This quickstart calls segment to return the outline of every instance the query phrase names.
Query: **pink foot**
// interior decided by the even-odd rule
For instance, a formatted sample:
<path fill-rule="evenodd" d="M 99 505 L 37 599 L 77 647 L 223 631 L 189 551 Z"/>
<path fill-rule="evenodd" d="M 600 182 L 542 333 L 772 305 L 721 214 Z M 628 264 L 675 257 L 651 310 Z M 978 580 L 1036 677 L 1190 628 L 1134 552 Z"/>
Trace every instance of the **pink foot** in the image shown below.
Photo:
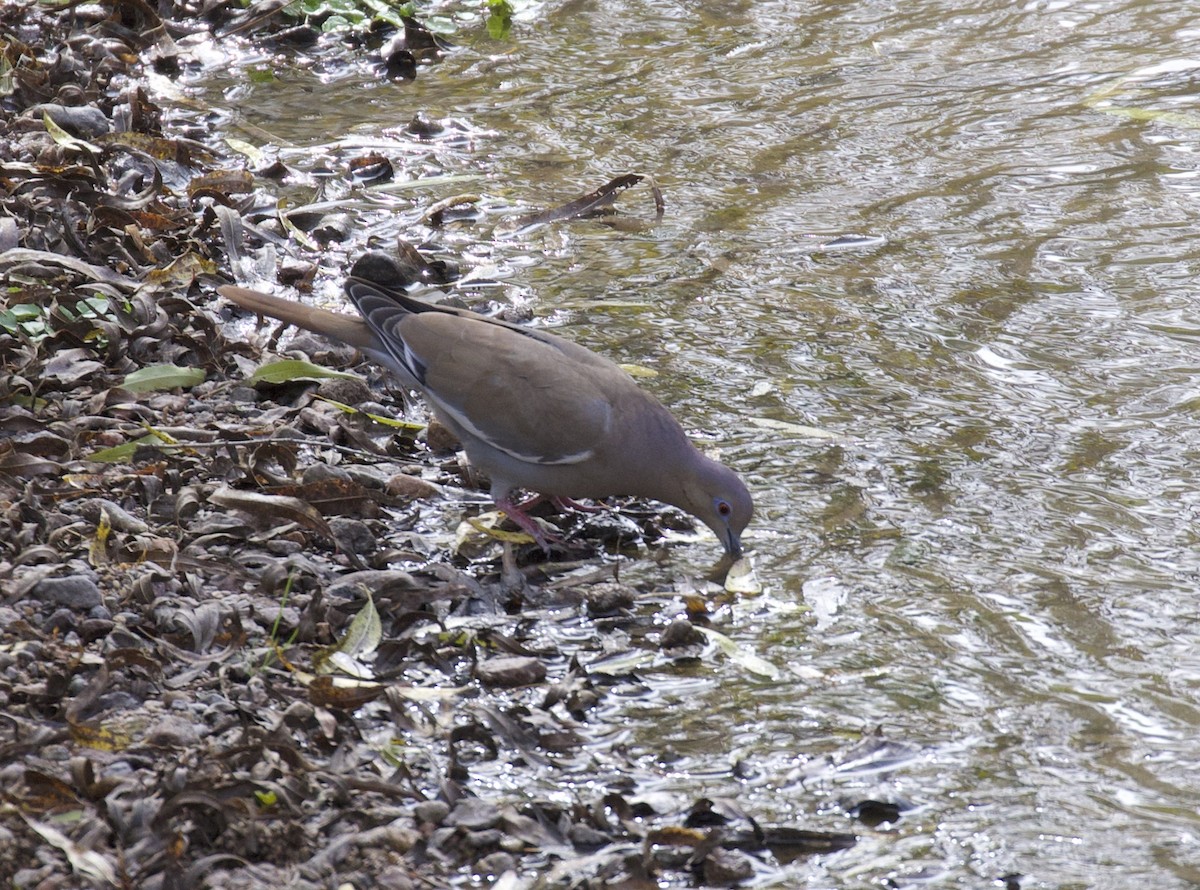
<path fill-rule="evenodd" d="M 541 494 L 535 494 L 515 506 L 522 511 L 526 511 L 548 499 L 555 507 L 564 512 L 572 510 L 587 513 L 597 513 L 604 512 L 606 508 L 584 504 L 567 497 L 554 496 L 548 497 Z"/>
<path fill-rule="evenodd" d="M 554 497 L 550 500 L 561 510 L 573 510 L 586 513 L 604 513 L 606 508 L 593 505 L 584 504 L 570 498 L 560 497 Z"/>
<path fill-rule="evenodd" d="M 496 506 L 501 510 L 521 529 L 532 536 L 536 542 L 547 555 L 551 555 L 552 545 L 561 543 L 561 537 L 547 532 L 531 517 L 524 512 L 525 508 L 530 505 L 531 501 L 527 501 L 517 505 L 507 496 L 496 500 Z M 534 504 L 540 499 L 540 495 L 531 500 Z"/>

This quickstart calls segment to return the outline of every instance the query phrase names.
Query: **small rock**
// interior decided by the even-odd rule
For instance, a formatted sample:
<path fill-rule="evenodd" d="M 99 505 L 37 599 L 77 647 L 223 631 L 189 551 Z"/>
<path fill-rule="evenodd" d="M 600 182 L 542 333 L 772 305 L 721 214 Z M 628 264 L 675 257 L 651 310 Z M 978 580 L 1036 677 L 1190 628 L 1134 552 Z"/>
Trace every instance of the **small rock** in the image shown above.
<path fill-rule="evenodd" d="M 430 451 L 436 454 L 443 453 L 451 453 L 460 450 L 461 444 L 455 435 L 437 419 L 431 419 L 425 431 L 425 437 L 426 445 Z"/>
<path fill-rule="evenodd" d="M 285 257 L 281 259 L 277 277 L 281 284 L 304 289 L 309 287 L 318 269 L 317 264 L 289 257 Z"/>
<path fill-rule="evenodd" d="M 280 538 L 276 538 L 268 542 L 265 549 L 272 555 L 285 557 L 294 555 L 307 549 L 302 542 L 294 541 Z"/>
<path fill-rule="evenodd" d="M 465 831 L 461 837 L 463 845 L 474 850 L 495 849 L 504 838 L 504 833 L 499 829 L 485 829 L 476 831 Z"/>
<path fill-rule="evenodd" d="M 191 720 L 171 715 L 163 718 L 145 729 L 143 736 L 145 743 L 153 747 L 169 749 L 181 749 L 197 743 L 200 737 L 195 725 Z"/>
<path fill-rule="evenodd" d="M 626 612 L 633 607 L 635 601 L 634 592 L 630 589 L 614 582 L 605 582 L 593 586 L 586 593 L 587 598 L 586 605 L 588 617 L 607 617 Z"/>
<path fill-rule="evenodd" d="M 59 608 L 49 618 L 44 626 L 45 632 L 56 632 L 61 635 L 65 635 L 76 627 L 76 615 L 75 611 L 65 608 Z"/>
<path fill-rule="evenodd" d="M 247 403 L 256 403 L 259 399 L 259 394 L 257 390 L 250 386 L 240 385 L 234 387 L 227 391 L 226 397 L 230 402 Z"/>
<path fill-rule="evenodd" d="M 610 545 L 614 547 L 635 546 L 643 539 L 643 533 L 641 528 L 633 519 L 618 513 L 606 511 L 589 515 L 578 533 L 605 545 Z"/>
<path fill-rule="evenodd" d="M 450 806 L 442 800 L 428 800 L 418 803 L 414 808 L 414 816 L 418 822 L 440 826 L 450 812 Z"/>
<path fill-rule="evenodd" d="M 435 485 L 422 479 L 403 473 L 399 473 L 390 477 L 385 484 L 385 493 L 391 497 L 409 501 L 413 500 L 433 498 L 440 494 L 440 489 Z"/>
<path fill-rule="evenodd" d="M 386 483 L 386 475 L 374 466 L 348 465 L 345 469 L 351 480 L 368 489 L 375 490 L 380 490 L 384 488 Z"/>
<path fill-rule="evenodd" d="M 465 797 L 458 801 L 451 812 L 443 821 L 447 827 L 457 827 L 473 831 L 478 831 L 491 828 L 497 825 L 502 817 L 500 809 L 495 802 L 473 797 Z"/>
<path fill-rule="evenodd" d="M 329 480 L 335 480 L 341 482 L 350 482 L 351 478 L 348 471 L 340 467 L 336 467 L 323 463 L 314 463 L 307 466 L 302 474 L 301 480 L 303 484 L 308 485 Z"/>
<path fill-rule="evenodd" d="M 102 598 L 97 585 L 91 579 L 79 576 L 63 578 L 45 578 L 37 583 L 31 593 L 34 598 L 50 603 L 81 611 L 100 605 Z"/>
<path fill-rule="evenodd" d="M 418 111 L 404 130 L 408 133 L 421 138 L 431 138 L 444 132 L 446 126 L 440 121 L 429 117 L 423 112 Z"/>
<path fill-rule="evenodd" d="M 332 434 L 334 430 L 338 428 L 338 423 L 333 408 L 326 403 L 316 403 L 315 407 L 311 406 L 300 409 L 299 418 L 305 427 L 327 436 Z"/>
<path fill-rule="evenodd" d="M 481 858 L 475 865 L 475 869 L 478 875 L 485 877 L 492 877 L 501 875 L 509 871 L 515 871 L 517 864 L 514 856 L 507 852 L 499 851 Z"/>
<path fill-rule="evenodd" d="M 754 867 L 749 858 L 742 853 L 718 847 L 709 853 L 702 863 L 703 883 L 707 885 L 730 886 L 748 880 L 754 876 Z"/>
<path fill-rule="evenodd" d="M 375 885 L 380 890 L 413 890 L 414 886 L 413 879 L 403 867 L 396 865 L 386 867 L 376 878 Z"/>
<path fill-rule="evenodd" d="M 660 639 L 660 648 L 664 650 L 675 649 L 696 646 L 704 646 L 706 639 L 703 634 L 693 626 L 691 622 L 685 619 L 677 619 L 667 626 Z"/>
<path fill-rule="evenodd" d="M 85 644 L 108 636 L 116 625 L 112 620 L 104 619 L 88 619 L 81 624 L 78 630 L 79 636 Z"/>
<path fill-rule="evenodd" d="M 336 517 L 329 520 L 329 526 L 334 538 L 342 549 L 347 552 L 362 555 L 373 553 L 378 547 L 378 541 L 366 524 L 359 520 L 342 517 Z"/>
<path fill-rule="evenodd" d="M 335 213 L 326 216 L 309 232 L 317 242 L 323 245 L 345 241 L 353 227 L 348 216 L 343 213 Z"/>
<path fill-rule="evenodd" d="M 612 842 L 612 838 L 607 834 L 583 823 L 575 823 L 570 828 L 567 836 L 576 848 L 585 851 L 598 849 Z"/>
<path fill-rule="evenodd" d="M 409 573 L 396 570 L 369 570 L 356 572 L 340 577 L 329 586 L 326 592 L 328 598 L 336 600 L 350 600 L 361 596 L 361 588 L 365 587 L 377 598 L 382 594 L 398 590 L 411 590 L 417 587 L 416 581 Z"/>
<path fill-rule="evenodd" d="M 75 106 L 65 106 L 55 103 L 43 103 L 29 108 L 24 114 L 34 116 L 40 119 L 43 115 L 47 116 L 57 125 L 71 134 L 89 139 L 111 132 L 111 123 L 100 109 L 91 105 Z"/>
<path fill-rule="evenodd" d="M 317 389 L 317 395 L 348 405 L 357 406 L 371 399 L 373 394 L 364 381 L 358 379 L 344 378 L 328 378 L 321 382 Z"/>
<path fill-rule="evenodd" d="M 485 686 L 509 688 L 531 685 L 542 682 L 546 679 L 547 672 L 545 664 L 537 658 L 525 656 L 502 656 L 492 658 L 480 663 L 476 670 L 476 676 Z"/>

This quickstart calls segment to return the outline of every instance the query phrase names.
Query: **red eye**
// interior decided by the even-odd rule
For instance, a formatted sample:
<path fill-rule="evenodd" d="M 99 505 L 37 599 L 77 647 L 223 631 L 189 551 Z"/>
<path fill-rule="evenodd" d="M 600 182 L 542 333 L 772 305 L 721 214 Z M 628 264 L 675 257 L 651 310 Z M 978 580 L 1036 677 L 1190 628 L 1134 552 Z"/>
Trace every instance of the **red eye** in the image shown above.
<path fill-rule="evenodd" d="M 728 502 L 721 500 L 717 501 L 717 512 L 723 517 L 727 517 L 731 515 L 732 509 Z"/>

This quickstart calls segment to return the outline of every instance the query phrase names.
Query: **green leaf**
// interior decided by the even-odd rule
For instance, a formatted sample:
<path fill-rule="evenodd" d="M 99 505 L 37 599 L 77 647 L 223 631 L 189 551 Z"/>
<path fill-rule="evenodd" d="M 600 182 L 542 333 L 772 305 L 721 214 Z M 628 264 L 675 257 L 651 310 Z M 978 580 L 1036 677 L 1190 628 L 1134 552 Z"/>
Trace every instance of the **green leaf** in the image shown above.
<path fill-rule="evenodd" d="M 98 451 L 86 456 L 86 459 L 91 461 L 116 463 L 128 461 L 139 447 L 156 445 L 161 444 L 161 440 L 153 433 L 125 443 Z"/>
<path fill-rule="evenodd" d="M 98 451 L 86 456 L 84 459 L 99 462 L 122 462 L 130 459 L 140 446 L 150 447 L 179 446 L 178 441 L 169 435 L 155 429 L 148 424 L 142 424 L 147 431 L 147 435 L 123 444 Z"/>
<path fill-rule="evenodd" d="M 495 40 L 503 40 L 508 37 L 512 26 L 513 8 L 509 0 L 488 0 L 489 15 L 486 24 L 489 36 Z"/>
<path fill-rule="evenodd" d="M 653 378 L 659 376 L 659 372 L 651 368 L 636 364 L 622 363 L 618 366 L 633 378 Z"/>
<path fill-rule="evenodd" d="M 321 249 L 319 245 L 291 221 L 289 216 L 283 207 L 282 199 L 277 205 L 279 211 L 278 218 L 283 227 L 303 246 L 310 250 L 317 251 Z"/>
<path fill-rule="evenodd" d="M 133 392 L 144 392 L 193 387 L 204 381 L 206 374 L 201 368 L 186 368 L 170 364 L 163 364 L 144 367 L 127 375 L 121 386 Z"/>
<path fill-rule="evenodd" d="M 94 155 L 98 156 L 103 153 L 101 148 L 82 139 L 77 138 L 69 133 L 52 120 L 48 113 L 43 112 L 43 123 L 48 134 L 59 145 L 69 150 L 77 150 L 86 151 Z"/>
<path fill-rule="evenodd" d="M 374 422 L 393 428 L 417 433 L 426 428 L 426 424 L 410 421 L 399 420 L 363 411 L 350 405 L 321 396 L 320 400 L 349 415 L 362 414 Z"/>
<path fill-rule="evenodd" d="M 34 304 L 17 304 L 9 308 L 0 309 L 0 328 L 14 335 L 20 332 L 31 339 L 38 340 L 48 335 L 49 331 L 46 324 L 45 314 L 41 307 Z"/>
<path fill-rule="evenodd" d="M 352 621 L 345 634 L 335 645 L 323 651 L 317 659 L 315 665 L 318 671 L 326 673 L 336 669 L 360 679 L 371 679 L 374 673 L 362 662 L 363 657 L 374 653 L 382 639 L 382 627 L 379 615 L 368 590 L 366 601 Z"/>
<path fill-rule="evenodd" d="M 260 366 L 247 381 L 253 383 L 263 382 L 277 384 L 300 380 L 317 380 L 331 378 L 361 379 L 357 375 L 328 369 L 306 361 L 290 359 L 285 359 Z"/>

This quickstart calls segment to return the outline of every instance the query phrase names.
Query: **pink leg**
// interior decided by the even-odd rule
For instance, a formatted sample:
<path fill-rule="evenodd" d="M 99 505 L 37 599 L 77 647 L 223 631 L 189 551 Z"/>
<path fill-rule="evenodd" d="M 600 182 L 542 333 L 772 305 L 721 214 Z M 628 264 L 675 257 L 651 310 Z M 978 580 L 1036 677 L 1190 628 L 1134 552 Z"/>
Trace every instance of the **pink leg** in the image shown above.
<path fill-rule="evenodd" d="M 560 542 L 562 538 L 548 533 L 533 519 L 524 512 L 524 508 L 528 505 L 528 501 L 519 505 L 514 503 L 510 497 L 506 496 L 496 499 L 496 506 L 524 531 L 530 534 L 548 556 L 551 552 L 552 544 Z"/>
<path fill-rule="evenodd" d="M 597 513 L 604 512 L 605 508 L 581 503 L 571 498 L 556 496 L 547 497 L 541 494 L 535 494 L 516 505 L 522 511 L 527 511 L 546 500 L 550 500 L 553 505 L 561 511 L 575 511 L 587 513 Z"/>
<path fill-rule="evenodd" d="M 581 503 L 570 498 L 560 497 L 554 497 L 550 500 L 561 510 L 573 510 L 586 513 L 598 513 L 605 512 L 605 508 Z"/>

